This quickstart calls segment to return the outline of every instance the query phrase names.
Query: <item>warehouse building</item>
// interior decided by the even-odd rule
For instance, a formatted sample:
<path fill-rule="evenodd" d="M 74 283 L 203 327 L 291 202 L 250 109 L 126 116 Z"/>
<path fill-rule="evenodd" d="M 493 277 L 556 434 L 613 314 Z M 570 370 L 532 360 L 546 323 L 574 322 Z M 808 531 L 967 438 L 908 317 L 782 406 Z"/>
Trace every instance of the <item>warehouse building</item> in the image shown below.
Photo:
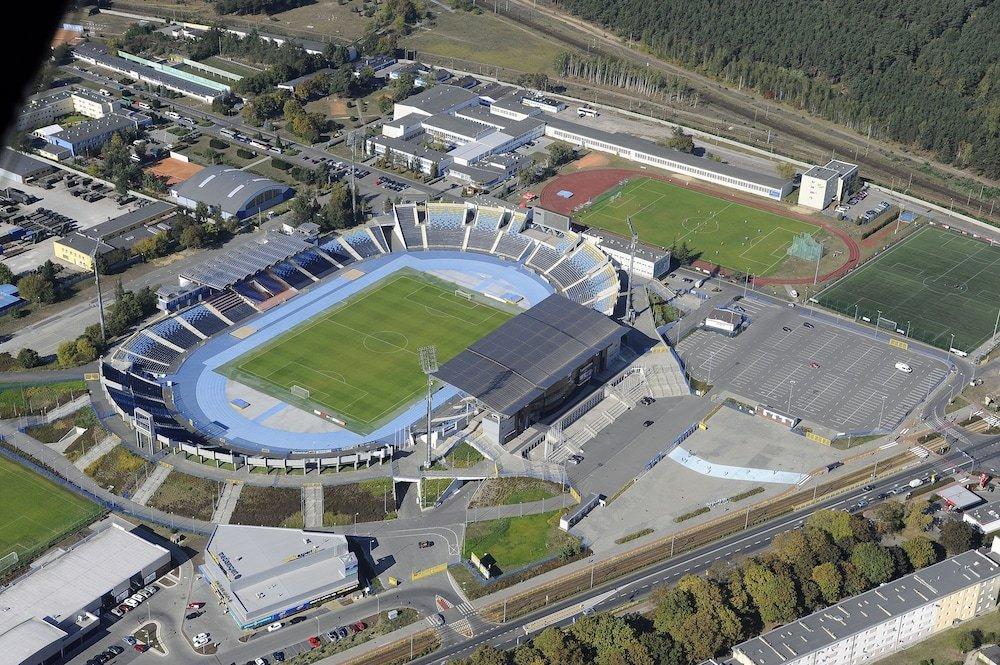
<path fill-rule="evenodd" d="M 47 142 L 65 149 L 70 155 L 75 156 L 97 152 L 100 148 L 116 134 L 125 134 L 138 131 L 140 125 L 138 120 L 132 117 L 117 113 L 113 113 L 106 116 L 77 124 L 65 129 L 60 129 L 45 136 Z"/>
<path fill-rule="evenodd" d="M 856 188 L 858 181 L 858 166 L 837 160 L 832 160 L 824 166 L 813 166 L 802 176 L 798 198 L 798 204 L 821 211 L 834 202 L 839 203 L 847 199 Z"/>
<path fill-rule="evenodd" d="M 227 86 L 168 67 L 155 68 L 144 61 L 136 61 L 108 53 L 106 49 L 92 44 L 81 44 L 73 49 L 72 53 L 75 58 L 90 64 L 117 72 L 135 80 L 164 88 L 211 104 L 215 99 L 225 96 L 229 90 Z"/>
<path fill-rule="evenodd" d="M 962 622 L 995 610 L 1000 589 L 1000 541 L 995 539 L 991 550 L 971 550 L 846 600 L 733 647 L 733 660 L 742 665 L 817 665 L 822 664 L 853 665 L 878 660 Z"/>
<path fill-rule="evenodd" d="M 993 501 L 967 510 L 963 513 L 962 520 L 976 527 L 984 533 L 991 533 L 1000 530 L 1000 501 Z"/>
<path fill-rule="evenodd" d="M 581 305 L 563 296 L 554 294 L 513 318 L 441 366 L 436 377 L 474 399 L 483 413 L 483 435 L 493 443 L 505 443 L 544 416 L 554 411 L 593 377 L 608 368 L 619 355 L 621 342 L 628 330 L 592 308 Z"/>
<path fill-rule="evenodd" d="M 43 663 L 62 662 L 65 653 L 80 644 L 99 627 L 102 609 L 116 605 L 135 590 L 151 583 L 170 566 L 170 553 L 133 532 L 134 525 L 112 518 L 96 526 L 96 532 L 67 550 L 56 549 L 34 563 L 30 571 L 0 591 L 0 661 L 23 665 L 39 665 Z"/>
<path fill-rule="evenodd" d="M 54 171 L 56 167 L 18 152 L 8 147 L 4 147 L 0 153 L 0 178 L 20 184 L 27 182 L 39 176 Z"/>
<path fill-rule="evenodd" d="M 793 183 L 784 179 L 713 161 L 661 146 L 653 142 L 627 134 L 608 132 L 555 118 L 546 118 L 546 136 L 567 142 L 576 146 L 613 154 L 633 162 L 644 164 L 715 184 L 775 200 L 781 200 L 792 191 Z"/>
<path fill-rule="evenodd" d="M 156 201 L 85 230 L 73 232 L 53 241 L 53 253 L 55 258 L 64 263 L 78 269 L 90 272 L 94 270 L 94 262 L 118 250 L 119 258 L 117 264 L 130 258 L 133 249 L 137 243 L 158 233 L 167 231 L 177 209 L 174 205 L 161 201 Z"/>
<path fill-rule="evenodd" d="M 215 529 L 205 550 L 205 562 L 200 569 L 237 624 L 244 629 L 265 625 L 305 610 L 358 587 L 358 564 L 356 556 L 349 551 L 347 537 L 337 534 L 291 529 L 220 524 Z"/>
<path fill-rule="evenodd" d="M 190 178 L 174 186 L 169 193 L 181 205 L 192 210 L 200 203 L 204 203 L 212 214 L 218 211 L 224 219 L 242 219 L 262 212 L 289 199 L 295 194 L 291 187 L 253 173 L 221 165 L 206 167 Z"/>

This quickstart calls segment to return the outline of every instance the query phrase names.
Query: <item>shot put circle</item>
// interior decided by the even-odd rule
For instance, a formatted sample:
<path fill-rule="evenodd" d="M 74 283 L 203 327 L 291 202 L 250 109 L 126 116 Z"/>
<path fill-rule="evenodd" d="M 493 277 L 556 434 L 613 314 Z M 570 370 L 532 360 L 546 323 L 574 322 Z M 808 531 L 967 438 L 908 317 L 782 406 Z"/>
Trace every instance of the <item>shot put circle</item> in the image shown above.
<path fill-rule="evenodd" d="M 364 336 L 363 346 L 368 350 L 377 353 L 382 353 L 387 354 L 402 351 L 407 348 L 408 338 L 403 334 L 396 331 L 378 331 Z"/>
<path fill-rule="evenodd" d="M 936 276 L 932 277 L 928 276 L 922 280 L 922 284 L 937 293 L 944 294 L 965 293 L 968 289 L 967 283 L 952 279 L 946 276 Z"/>

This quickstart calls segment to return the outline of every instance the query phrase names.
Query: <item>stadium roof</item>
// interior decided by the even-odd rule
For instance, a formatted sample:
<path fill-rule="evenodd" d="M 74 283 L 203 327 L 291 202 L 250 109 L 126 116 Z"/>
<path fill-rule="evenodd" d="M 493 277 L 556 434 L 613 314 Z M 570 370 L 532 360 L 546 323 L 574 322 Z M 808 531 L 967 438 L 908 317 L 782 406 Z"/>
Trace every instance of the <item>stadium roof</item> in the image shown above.
<path fill-rule="evenodd" d="M 505 415 L 512 415 L 540 396 L 549 388 L 569 375 L 588 359 L 625 334 L 625 328 L 599 312 L 576 303 L 560 295 L 553 294 L 526 311 L 513 318 L 444 364 L 436 374 L 439 379 L 478 399 L 489 408 Z"/>
<path fill-rule="evenodd" d="M 246 623 L 307 602 L 315 598 L 357 586 L 357 558 L 349 550 L 346 537 L 342 535 L 283 528 L 228 525 L 220 524 L 216 528 L 206 548 L 205 571 L 211 579 L 229 598 L 228 603 Z"/>
<path fill-rule="evenodd" d="M 190 178 L 175 186 L 172 190 L 176 197 L 204 203 L 209 206 L 219 208 L 226 213 L 235 215 L 259 194 L 271 189 L 289 189 L 288 186 L 265 177 L 258 176 L 253 173 L 220 165 L 205 168 Z"/>

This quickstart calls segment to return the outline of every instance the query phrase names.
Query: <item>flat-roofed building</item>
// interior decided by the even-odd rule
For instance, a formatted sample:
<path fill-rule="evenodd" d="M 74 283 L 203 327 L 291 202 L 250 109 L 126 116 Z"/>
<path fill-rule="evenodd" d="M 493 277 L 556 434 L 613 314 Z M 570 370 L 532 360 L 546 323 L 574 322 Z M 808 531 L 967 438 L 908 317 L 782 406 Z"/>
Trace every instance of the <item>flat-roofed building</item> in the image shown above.
<path fill-rule="evenodd" d="M 72 114 L 78 114 L 97 119 L 118 111 L 121 107 L 120 100 L 83 88 L 70 88 L 72 89 L 42 93 L 32 96 L 21 108 L 16 127 L 20 132 L 52 124 L 60 117 Z"/>
<path fill-rule="evenodd" d="M 858 178 L 858 166 L 837 160 L 832 160 L 824 166 L 813 166 L 802 176 L 798 198 L 798 204 L 819 210 L 824 209 L 833 202 L 841 202 L 854 191 Z"/>
<path fill-rule="evenodd" d="M 410 114 L 416 114 L 427 117 L 450 112 L 479 103 L 479 97 L 475 93 L 460 87 L 448 85 L 437 85 L 411 96 L 401 102 L 395 102 L 393 116 L 394 120 Z"/>
<path fill-rule="evenodd" d="M 0 178 L 22 184 L 40 175 L 46 174 L 56 169 L 52 165 L 30 157 L 5 146 L 0 153 Z"/>
<path fill-rule="evenodd" d="M 714 308 L 705 319 L 703 323 L 704 328 L 725 334 L 730 336 L 734 336 L 738 334 L 743 324 L 743 318 L 741 314 L 727 309 Z"/>
<path fill-rule="evenodd" d="M 124 134 L 138 130 L 139 122 L 132 117 L 117 113 L 113 113 L 100 118 L 80 123 L 48 135 L 45 141 L 60 146 L 69 151 L 71 155 L 76 156 L 97 151 L 116 134 Z"/>
<path fill-rule="evenodd" d="M 31 665 L 52 662 L 71 648 L 79 644 L 100 625 L 99 616 L 104 608 L 116 605 L 135 590 L 151 583 L 170 566 L 169 551 L 132 532 L 133 525 L 113 518 L 95 526 L 96 532 L 67 550 L 56 549 L 35 563 L 30 571 L 0 591 L 0 655 L 1 662 Z"/>
<path fill-rule="evenodd" d="M 994 501 L 974 507 L 963 512 L 962 520 L 976 527 L 984 533 L 990 533 L 1000 530 L 1000 501 Z"/>
<path fill-rule="evenodd" d="M 733 648 L 733 660 L 742 665 L 857 665 L 878 660 L 962 622 L 995 610 L 1000 589 L 1000 557 L 997 552 L 999 543 L 995 539 L 992 550 L 971 550 L 843 601 L 739 644 Z"/>
<path fill-rule="evenodd" d="M 670 252 L 665 250 L 641 243 L 637 243 L 634 256 L 634 264 L 631 260 L 632 254 L 631 241 L 611 233 L 594 228 L 587 228 L 583 233 L 584 237 L 590 239 L 604 251 L 619 269 L 627 271 L 631 263 L 635 277 L 647 279 L 657 279 L 670 270 Z"/>
<path fill-rule="evenodd" d="M 76 231 L 54 241 L 53 246 L 54 257 L 64 263 L 79 269 L 90 272 L 94 270 L 94 260 L 99 258 L 115 250 L 122 250 L 122 260 L 127 259 L 138 242 L 165 230 L 177 211 L 176 205 L 161 201 L 155 201 L 103 223 L 82 231 Z"/>
<path fill-rule="evenodd" d="M 218 525 L 210 538 L 201 570 L 226 607 L 229 614 L 242 629 L 261 626 L 305 610 L 358 587 L 358 564 L 356 556 L 349 550 L 347 538 L 338 534 L 283 528 L 228 525 Z"/>

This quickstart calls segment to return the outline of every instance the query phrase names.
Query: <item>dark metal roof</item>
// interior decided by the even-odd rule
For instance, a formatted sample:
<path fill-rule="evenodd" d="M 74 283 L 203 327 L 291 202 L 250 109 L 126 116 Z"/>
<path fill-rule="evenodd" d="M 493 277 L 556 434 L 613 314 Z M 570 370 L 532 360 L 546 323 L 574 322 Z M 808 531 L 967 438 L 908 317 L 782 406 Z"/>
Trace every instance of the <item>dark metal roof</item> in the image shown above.
<path fill-rule="evenodd" d="M 603 314 L 558 295 L 554 294 L 504 324 L 443 365 L 437 373 L 439 379 L 475 397 L 492 409 L 505 415 L 512 415 L 538 397 L 547 389 L 569 375 L 589 358 L 597 354 L 626 332 L 624 328 Z"/>

